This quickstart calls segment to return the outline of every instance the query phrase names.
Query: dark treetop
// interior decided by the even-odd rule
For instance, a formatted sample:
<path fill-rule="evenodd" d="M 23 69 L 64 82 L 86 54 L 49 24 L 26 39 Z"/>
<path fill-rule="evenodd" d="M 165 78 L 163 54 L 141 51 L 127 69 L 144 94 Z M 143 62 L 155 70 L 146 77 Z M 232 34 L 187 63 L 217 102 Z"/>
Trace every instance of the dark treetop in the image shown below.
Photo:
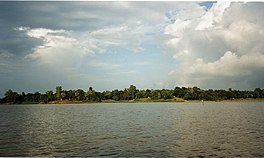
<path fill-rule="evenodd" d="M 51 90 L 46 92 L 42 94 L 38 92 L 32 93 L 27 93 L 27 94 L 23 92 L 20 94 L 11 90 L 9 90 L 5 93 L 5 97 L 1 98 L 0 101 L 1 104 L 17 104 L 40 103 L 46 103 L 69 102 L 109 102 L 124 101 L 122 102 L 131 101 L 142 101 L 146 102 L 157 101 L 173 101 L 196 100 L 203 100 L 214 101 L 239 99 L 256 98 L 264 98 L 264 89 L 257 88 L 253 91 L 246 90 L 248 91 L 233 90 L 230 88 L 227 90 L 212 90 L 214 89 L 204 90 L 197 87 L 177 87 L 173 90 L 168 89 L 156 90 L 151 89 L 141 90 L 137 89 L 135 85 L 130 85 L 130 87 L 120 90 L 116 89 L 111 91 L 96 92 L 92 87 L 89 87 L 87 91 L 81 89 L 73 90 L 63 90 L 61 86 L 57 86 L 55 89 L 55 93 Z"/>

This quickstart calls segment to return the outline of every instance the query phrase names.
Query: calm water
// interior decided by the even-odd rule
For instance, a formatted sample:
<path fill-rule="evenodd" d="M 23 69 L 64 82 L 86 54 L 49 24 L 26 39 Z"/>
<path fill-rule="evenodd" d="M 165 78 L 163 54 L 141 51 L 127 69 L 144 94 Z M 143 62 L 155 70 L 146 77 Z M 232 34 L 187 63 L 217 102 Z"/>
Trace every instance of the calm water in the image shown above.
<path fill-rule="evenodd" d="M 170 156 L 185 157 L 201 157 L 205 156 L 218 157 L 264 157 L 264 102 L 207 102 L 203 105 L 200 103 L 139 103 L 95 104 L 69 105 L 0 105 L 0 156 L 105 156 L 130 157 L 134 156 L 147 157 L 166 157 Z"/>

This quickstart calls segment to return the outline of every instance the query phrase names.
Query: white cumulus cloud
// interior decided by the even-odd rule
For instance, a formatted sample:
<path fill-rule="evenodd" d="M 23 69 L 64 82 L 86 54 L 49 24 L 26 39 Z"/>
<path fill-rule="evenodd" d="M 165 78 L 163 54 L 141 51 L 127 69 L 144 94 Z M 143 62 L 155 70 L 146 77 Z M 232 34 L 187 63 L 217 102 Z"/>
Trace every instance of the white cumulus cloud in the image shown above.
<path fill-rule="evenodd" d="M 208 75 L 221 76 L 238 76 L 251 75 L 254 73 L 254 69 L 257 68 L 264 68 L 264 54 L 258 53 L 242 55 L 241 57 L 238 57 L 237 54 L 227 51 L 219 60 L 212 62 L 206 63 L 201 59 L 197 59 L 195 63 L 190 67 L 188 73 L 193 74 L 197 73 L 198 74 Z"/>
<path fill-rule="evenodd" d="M 263 31 L 264 25 L 263 18 L 264 13 L 263 9 L 264 5 L 263 3 L 253 3 L 217 2 L 206 12 L 201 16 L 185 20 L 178 19 L 174 23 L 167 26 L 163 32 L 171 37 L 166 44 L 171 50 L 173 53 L 173 58 L 178 65 L 169 73 L 174 83 L 181 86 L 196 85 L 208 88 L 218 85 L 221 83 L 223 88 L 227 88 L 230 86 L 234 86 L 234 88 L 252 88 L 257 82 L 259 83 L 263 79 L 264 69 L 264 35 Z M 245 80 L 247 81 L 245 85 Z"/>
<path fill-rule="evenodd" d="M 26 58 L 39 60 L 43 63 L 48 64 L 68 64 L 72 62 L 77 62 L 80 57 L 88 56 L 107 51 L 107 47 L 125 47 L 135 52 L 142 50 L 140 46 L 142 31 L 140 27 L 133 28 L 126 26 L 119 26 L 115 27 L 112 27 L 100 29 L 90 32 L 82 32 L 80 33 L 71 31 L 61 30 L 55 30 L 44 28 L 35 28 L 23 27 L 15 28 L 15 30 L 23 32 L 29 37 L 37 39 L 43 42 L 39 45 L 37 47 L 33 48 L 32 53 L 28 54 Z"/>

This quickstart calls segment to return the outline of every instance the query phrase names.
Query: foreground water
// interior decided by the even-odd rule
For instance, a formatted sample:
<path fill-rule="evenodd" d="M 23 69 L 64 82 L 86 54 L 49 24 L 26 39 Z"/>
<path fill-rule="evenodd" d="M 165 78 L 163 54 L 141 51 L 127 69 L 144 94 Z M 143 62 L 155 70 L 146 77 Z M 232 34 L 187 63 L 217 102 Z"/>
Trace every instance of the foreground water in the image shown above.
<path fill-rule="evenodd" d="M 177 157 L 201 157 L 205 156 L 218 157 L 264 157 L 264 102 L 207 102 L 203 104 L 201 103 L 121 103 L 65 105 L 0 105 L 0 156 L 94 156 L 103 156 L 132 157 L 136 156 L 145 157 L 166 157 L 170 156 Z"/>

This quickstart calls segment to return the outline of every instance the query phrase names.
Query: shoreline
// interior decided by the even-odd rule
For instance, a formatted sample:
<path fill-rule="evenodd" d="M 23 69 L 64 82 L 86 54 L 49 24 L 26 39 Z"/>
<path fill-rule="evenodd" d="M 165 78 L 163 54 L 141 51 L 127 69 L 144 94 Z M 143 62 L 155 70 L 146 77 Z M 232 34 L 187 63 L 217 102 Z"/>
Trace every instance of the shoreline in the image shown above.
<path fill-rule="evenodd" d="M 101 102 L 92 102 L 74 101 L 70 101 L 66 100 L 62 101 L 54 101 L 45 104 L 87 104 L 102 103 L 148 103 L 161 102 L 159 103 L 166 102 L 191 102 L 203 102 L 200 100 L 161 100 L 161 99 L 159 100 L 126 100 L 119 101 L 109 100 L 104 100 Z M 255 99 L 252 98 L 248 99 L 236 99 L 220 100 L 212 101 L 208 100 L 204 100 L 204 102 L 264 102 L 264 100 L 263 98 L 259 98 Z M 40 104 L 44 104 L 46 103 L 38 103 Z"/>
<path fill-rule="evenodd" d="M 146 99 L 132 100 L 123 100 L 119 101 L 111 100 L 103 100 L 102 102 L 84 101 L 71 101 L 67 100 L 59 101 L 53 101 L 46 103 L 43 102 L 39 103 L 33 102 L 31 103 L 29 102 L 18 104 L 17 105 L 34 104 L 87 104 L 108 103 L 166 103 L 164 102 L 173 103 L 181 103 L 179 102 L 186 103 L 195 103 L 202 102 L 202 100 L 187 100 L 176 98 L 178 99 L 171 99 L 163 100 L 165 99 L 153 100 Z M 237 99 L 219 100 L 214 100 L 216 101 L 210 100 L 205 100 L 203 101 L 204 103 L 209 102 L 264 102 L 264 98 L 255 98 L 257 99 L 252 98 L 248 98 L 246 99 Z M 10 103 L 6 103 L 4 104 L 0 104 L 1 105 L 15 105 L 15 104 Z"/>

